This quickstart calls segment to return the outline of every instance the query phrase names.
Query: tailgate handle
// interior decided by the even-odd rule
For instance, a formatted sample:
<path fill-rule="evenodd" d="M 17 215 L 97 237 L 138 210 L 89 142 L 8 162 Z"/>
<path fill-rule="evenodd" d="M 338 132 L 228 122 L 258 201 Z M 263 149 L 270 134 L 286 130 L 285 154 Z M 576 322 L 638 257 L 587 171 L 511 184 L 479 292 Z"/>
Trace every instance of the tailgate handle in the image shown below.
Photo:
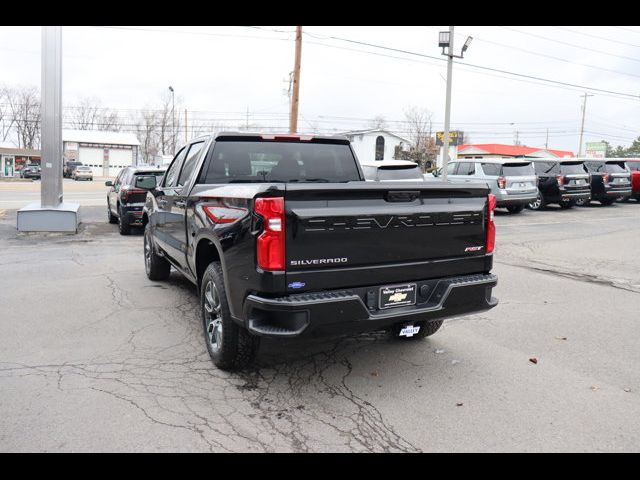
<path fill-rule="evenodd" d="M 410 202 L 414 200 L 420 196 L 420 191 L 389 191 L 386 195 L 386 201 L 391 202 Z"/>

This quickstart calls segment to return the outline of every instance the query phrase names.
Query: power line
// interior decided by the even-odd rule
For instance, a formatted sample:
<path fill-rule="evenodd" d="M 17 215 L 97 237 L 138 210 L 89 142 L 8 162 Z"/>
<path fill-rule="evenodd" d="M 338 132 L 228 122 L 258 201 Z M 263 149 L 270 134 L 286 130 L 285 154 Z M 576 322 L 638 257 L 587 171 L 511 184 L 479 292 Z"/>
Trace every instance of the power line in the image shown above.
<path fill-rule="evenodd" d="M 504 26 L 500 26 L 500 28 L 516 32 L 521 34 L 530 36 L 541 39 L 558 44 L 562 44 L 568 46 L 605 55 L 611 56 L 615 56 L 629 60 L 636 60 L 631 57 L 621 56 L 605 51 L 595 49 L 581 45 L 579 45 L 551 38 L 541 35 L 512 28 Z"/>
<path fill-rule="evenodd" d="M 633 44 L 626 42 L 620 41 L 597 35 L 589 34 L 564 27 L 560 27 L 554 26 L 553 28 L 566 31 L 580 35 L 607 41 L 614 43 L 619 44 L 640 48 L 640 45 Z"/>
<path fill-rule="evenodd" d="M 495 68 L 478 65 L 465 62 L 456 61 L 455 63 L 461 65 L 477 69 L 500 73 L 526 79 L 534 80 L 578 89 L 594 91 L 629 98 L 640 99 L 640 95 L 636 95 L 624 92 L 619 92 L 615 91 L 554 80 Z M 330 39 L 347 42 L 400 53 L 436 60 L 439 62 L 445 62 L 446 60 L 441 58 L 416 52 L 363 42 L 339 37 L 331 36 Z M 335 48 L 343 48 L 332 45 L 329 45 L 318 42 L 306 42 L 308 43 Z M 361 52 L 376 55 L 380 55 L 375 52 L 356 50 Z M 402 57 L 391 57 L 406 60 L 410 60 Z"/>

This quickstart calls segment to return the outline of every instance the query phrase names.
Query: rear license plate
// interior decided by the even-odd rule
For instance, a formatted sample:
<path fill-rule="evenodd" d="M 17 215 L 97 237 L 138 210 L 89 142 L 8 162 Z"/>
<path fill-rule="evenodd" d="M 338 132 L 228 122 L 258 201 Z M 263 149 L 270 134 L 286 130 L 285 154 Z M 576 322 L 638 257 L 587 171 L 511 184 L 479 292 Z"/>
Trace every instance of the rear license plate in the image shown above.
<path fill-rule="evenodd" d="M 381 287 L 379 293 L 379 308 L 382 309 L 404 306 L 413 305 L 416 303 L 416 284 L 409 284 L 405 285 L 400 285 Z"/>

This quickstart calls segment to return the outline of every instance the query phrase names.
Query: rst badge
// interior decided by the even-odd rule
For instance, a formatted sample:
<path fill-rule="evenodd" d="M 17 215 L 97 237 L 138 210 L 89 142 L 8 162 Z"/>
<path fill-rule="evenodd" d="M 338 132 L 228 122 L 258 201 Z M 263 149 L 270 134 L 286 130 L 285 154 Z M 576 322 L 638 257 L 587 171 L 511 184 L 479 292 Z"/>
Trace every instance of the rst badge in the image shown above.
<path fill-rule="evenodd" d="M 469 247 L 465 248 L 464 252 L 473 252 L 480 251 L 485 247 L 481 246 L 472 246 L 474 247 Z"/>

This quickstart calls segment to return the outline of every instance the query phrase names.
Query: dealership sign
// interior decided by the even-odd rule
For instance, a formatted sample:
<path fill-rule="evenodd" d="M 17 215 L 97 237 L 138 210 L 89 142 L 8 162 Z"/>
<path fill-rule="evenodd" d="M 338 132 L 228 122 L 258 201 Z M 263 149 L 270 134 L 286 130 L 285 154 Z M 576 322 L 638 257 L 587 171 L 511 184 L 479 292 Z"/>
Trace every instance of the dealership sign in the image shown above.
<path fill-rule="evenodd" d="M 449 131 L 449 146 L 456 146 L 464 144 L 464 133 L 461 131 Z M 444 146 L 444 132 L 436 132 L 436 146 Z"/>
<path fill-rule="evenodd" d="M 607 153 L 607 148 L 608 146 L 606 142 L 587 142 L 586 145 L 585 156 L 589 158 L 605 158 Z"/>

